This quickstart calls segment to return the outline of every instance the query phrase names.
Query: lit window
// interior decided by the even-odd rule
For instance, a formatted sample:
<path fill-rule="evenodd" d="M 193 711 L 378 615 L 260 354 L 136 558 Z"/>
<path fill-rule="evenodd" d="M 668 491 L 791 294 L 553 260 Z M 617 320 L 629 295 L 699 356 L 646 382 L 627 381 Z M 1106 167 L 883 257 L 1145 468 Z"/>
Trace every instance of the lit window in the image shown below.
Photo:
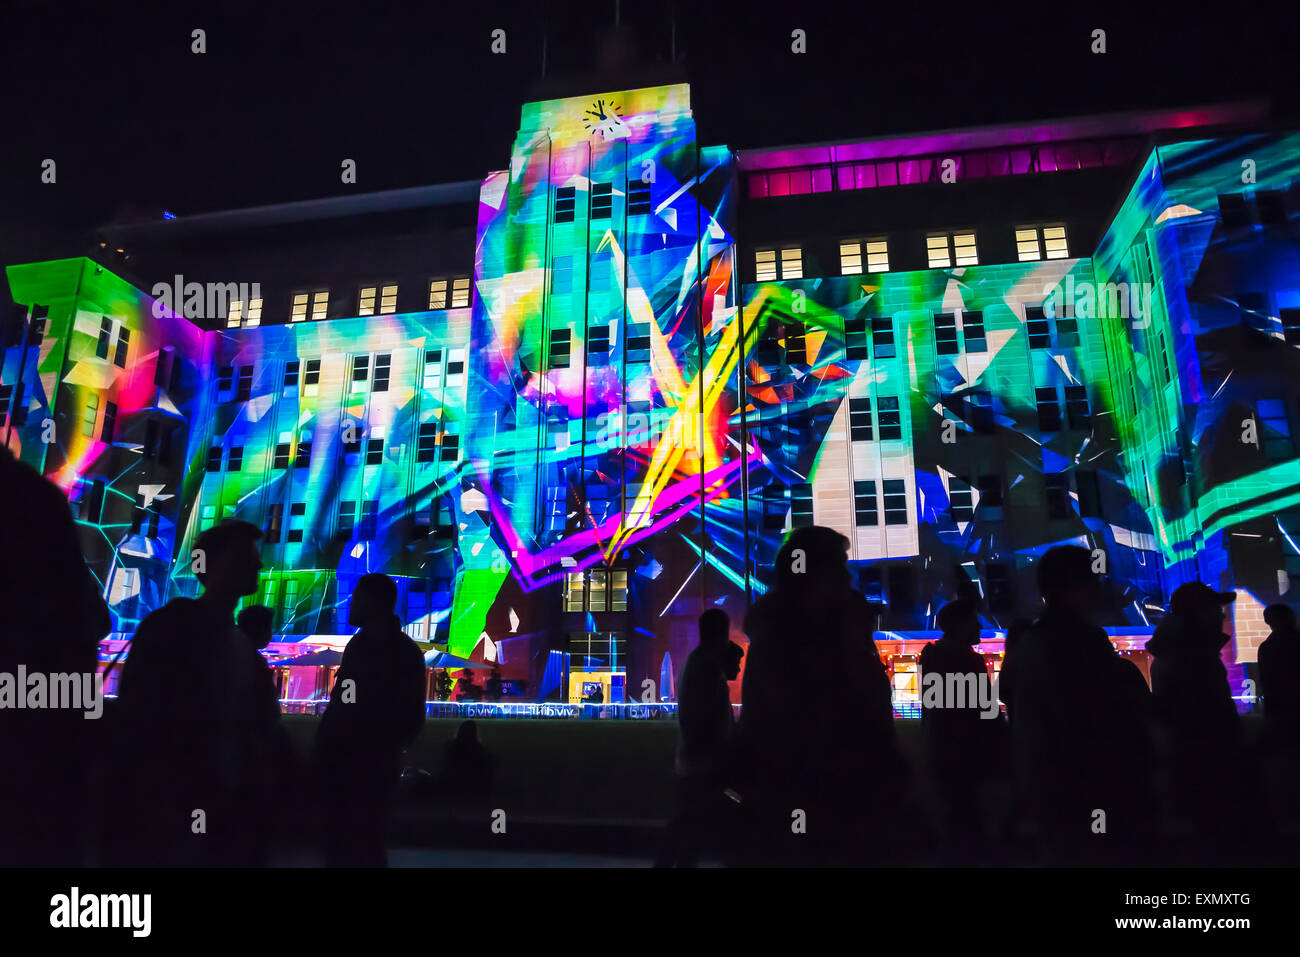
<path fill-rule="evenodd" d="M 443 279 L 441 280 L 434 280 L 430 282 L 429 310 L 439 310 L 447 308 L 447 280 Z"/>
<path fill-rule="evenodd" d="M 364 287 L 360 290 L 358 316 L 367 316 L 374 315 L 375 310 L 376 292 L 376 287 Z"/>
<path fill-rule="evenodd" d="M 755 254 L 756 266 L 756 281 L 763 282 L 777 280 L 776 252 L 773 248 L 764 250 L 757 250 Z"/>
<path fill-rule="evenodd" d="M 866 241 L 867 265 L 867 272 L 872 273 L 889 272 L 888 249 L 888 243 L 886 239 L 880 238 Z"/>
<path fill-rule="evenodd" d="M 260 297 L 249 301 L 245 322 L 245 326 L 250 327 L 254 327 L 259 326 L 262 312 L 263 301 Z"/>
<path fill-rule="evenodd" d="M 1040 227 L 1029 226 L 1016 229 L 1016 242 L 1019 261 L 1036 261 L 1042 259 L 1058 259 L 1067 258 L 1068 251 L 1064 224 Z"/>
<path fill-rule="evenodd" d="M 928 264 L 930 268 L 947 268 L 953 266 L 978 265 L 975 234 L 969 231 L 957 233 L 936 233 L 927 235 Z"/>
<path fill-rule="evenodd" d="M 800 247 L 789 247 L 781 250 L 781 279 L 795 279 L 802 278 L 802 253 Z"/>
<path fill-rule="evenodd" d="M 1042 233 L 1045 251 L 1047 260 L 1067 258 L 1068 250 L 1065 229 L 1064 225 L 1045 226 Z"/>
<path fill-rule="evenodd" d="M 83 412 L 83 435 L 87 437 L 93 436 L 98 415 L 99 397 L 95 393 L 88 396 L 86 407 Z"/>
<path fill-rule="evenodd" d="M 307 316 L 307 310 L 309 298 L 308 293 L 299 293 L 293 295 L 293 303 L 291 317 L 291 321 L 296 322 L 304 321 Z"/>
<path fill-rule="evenodd" d="M 862 244 L 857 241 L 841 241 L 840 246 L 841 274 L 846 275 L 858 274 L 862 272 Z"/>
<path fill-rule="evenodd" d="M 328 290 L 323 291 L 318 291 L 314 293 L 312 303 L 312 313 L 311 317 L 313 321 L 318 321 L 326 318 L 328 303 Z"/>
<path fill-rule="evenodd" d="M 467 307 L 470 303 L 470 281 L 469 277 L 461 277 L 453 280 L 451 306 L 454 308 Z"/>
<path fill-rule="evenodd" d="M 228 311 L 227 324 L 227 328 L 236 328 L 240 326 L 242 313 L 242 301 L 237 300 L 230 302 Z"/>
<path fill-rule="evenodd" d="M 385 285 L 382 290 L 379 314 L 392 314 L 396 312 L 398 287 L 397 285 Z"/>

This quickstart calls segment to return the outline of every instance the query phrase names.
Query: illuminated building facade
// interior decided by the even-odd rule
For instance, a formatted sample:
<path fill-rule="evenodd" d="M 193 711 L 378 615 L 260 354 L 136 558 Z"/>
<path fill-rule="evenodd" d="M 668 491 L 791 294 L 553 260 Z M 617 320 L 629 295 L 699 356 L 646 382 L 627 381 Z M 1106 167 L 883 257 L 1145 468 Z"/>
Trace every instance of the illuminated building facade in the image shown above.
<path fill-rule="evenodd" d="M 370 570 L 394 576 L 407 632 L 461 655 L 499 660 L 507 677 L 530 681 L 530 697 L 578 697 L 599 687 L 605 700 L 667 695 L 704 607 L 721 604 L 738 621 L 764 584 L 787 529 L 815 523 L 843 531 L 861 590 L 886 604 L 882 629 L 903 673 L 939 606 L 962 589 L 978 588 L 990 630 L 1034 612 L 1034 562 L 1051 545 L 1074 542 L 1094 550 L 1107 584 L 1103 621 L 1137 648 L 1176 585 L 1193 577 L 1236 591 L 1234 660 L 1253 661 L 1265 604 L 1290 599 L 1300 578 L 1299 379 L 1292 371 L 1300 342 L 1299 135 L 1241 131 L 1260 117 L 1247 108 L 1142 114 L 739 153 L 698 144 L 686 84 L 527 103 L 507 169 L 459 184 L 188 218 L 111 230 L 94 256 L 7 267 L 13 303 L 0 386 L 7 444 L 66 490 L 121 632 L 173 595 L 196 591 L 187 556 L 198 531 L 230 516 L 266 529 L 263 591 L 287 637 L 343 633 L 352 583 Z M 217 309 L 189 281 L 232 283 Z"/>

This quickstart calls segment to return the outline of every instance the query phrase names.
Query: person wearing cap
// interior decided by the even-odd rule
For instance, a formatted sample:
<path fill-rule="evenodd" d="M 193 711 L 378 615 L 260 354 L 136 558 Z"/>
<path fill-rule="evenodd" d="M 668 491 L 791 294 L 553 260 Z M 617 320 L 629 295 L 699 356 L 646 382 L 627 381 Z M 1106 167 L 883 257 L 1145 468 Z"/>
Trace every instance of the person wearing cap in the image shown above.
<path fill-rule="evenodd" d="M 1249 773 L 1240 746 L 1240 725 L 1221 652 L 1230 639 L 1223 628 L 1226 607 L 1237 598 L 1233 592 L 1220 592 L 1197 580 L 1180 585 L 1171 596 L 1169 615 L 1157 627 L 1146 648 L 1152 656 L 1151 681 L 1162 738 L 1166 788 L 1166 826 L 1179 837 L 1178 846 L 1193 854 L 1197 863 L 1206 862 L 1206 857 L 1231 849 L 1229 829 L 1239 812 Z"/>
<path fill-rule="evenodd" d="M 943 605 L 935 619 L 943 636 L 924 647 L 919 659 L 922 691 L 922 729 L 932 773 L 944 807 L 945 829 L 949 841 L 961 846 L 956 850 L 973 850 L 980 836 L 980 799 L 992 756 L 992 735 L 996 726 L 997 710 L 992 711 L 993 721 L 983 718 L 989 704 L 996 709 L 986 661 L 974 649 L 980 638 L 980 620 L 975 602 L 966 597 Z"/>
<path fill-rule="evenodd" d="M 1160 720 L 1179 743 L 1198 745 L 1209 739 L 1236 735 L 1238 728 L 1238 718 L 1221 652 L 1230 639 L 1223 631 L 1224 608 L 1237 599 L 1233 592 L 1219 592 L 1198 581 L 1181 584 L 1171 596 L 1171 613 L 1156 629 L 1146 648 L 1152 657 L 1151 674 L 1152 692 Z"/>
<path fill-rule="evenodd" d="M 1149 810 L 1147 797 L 1149 690 L 1138 667 L 1121 657 L 1093 618 L 1101 593 L 1091 551 L 1071 544 L 1048 549 L 1038 562 L 1037 577 L 1045 608 L 1016 652 L 1015 716 L 1011 730 L 1016 779 L 1024 783 L 1026 810 L 1037 837 L 1040 856 L 1048 863 L 1130 863 L 1141 858 Z M 1105 831 L 1099 830 L 1098 810 L 1105 812 Z"/>

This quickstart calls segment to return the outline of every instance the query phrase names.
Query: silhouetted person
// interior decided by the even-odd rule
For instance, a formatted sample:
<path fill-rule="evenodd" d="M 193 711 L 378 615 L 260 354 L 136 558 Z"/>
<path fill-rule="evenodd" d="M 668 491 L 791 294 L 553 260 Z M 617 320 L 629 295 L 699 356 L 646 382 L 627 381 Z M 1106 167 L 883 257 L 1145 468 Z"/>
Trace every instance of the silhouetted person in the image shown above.
<path fill-rule="evenodd" d="M 699 644 L 688 655 L 678 680 L 678 740 L 675 764 L 677 779 L 677 807 L 666 831 L 656 866 L 695 866 L 706 832 L 717 822 L 730 769 L 734 722 L 727 683 L 732 657 L 727 646 L 739 647 L 729 641 L 730 619 L 722 609 L 710 608 L 699 617 Z"/>
<path fill-rule="evenodd" d="M 1026 639 L 1032 634 L 1033 622 L 1023 618 L 1017 618 L 1009 625 L 1005 636 L 1003 661 L 997 677 L 999 698 L 1006 706 L 1006 715 L 1009 723 L 1012 719 L 1014 707 L 1013 699 L 1016 673 L 1018 669 L 1017 659 Z"/>
<path fill-rule="evenodd" d="M 1297 629 L 1295 612 L 1286 604 L 1273 604 L 1264 610 L 1264 620 L 1271 628 L 1270 634 L 1260 645 L 1257 656 L 1260 691 L 1263 698 L 1263 711 L 1273 737 L 1280 744 L 1293 750 L 1300 741 L 1300 633 Z"/>
<path fill-rule="evenodd" d="M 873 640 L 874 609 L 852 587 L 847 562 L 848 539 L 831 529 L 810 526 L 794 531 L 778 553 L 771 589 L 752 606 L 744 622 L 750 640 L 744 676 L 738 742 L 743 763 L 740 790 L 753 828 L 752 851 L 762 860 L 860 863 L 869 847 L 882 839 L 874 816 L 893 806 L 902 765 L 896 747 L 890 682 Z M 810 692 L 805 676 L 821 675 L 820 687 Z"/>
<path fill-rule="evenodd" d="M 440 781 L 443 792 L 452 803 L 463 806 L 485 800 L 491 792 L 496 762 L 479 740 L 476 723 L 472 720 L 466 720 L 458 727 L 456 735 L 444 748 L 440 776 Z"/>
<path fill-rule="evenodd" d="M 448 701 L 450 698 L 453 682 L 450 676 L 445 669 L 439 669 L 435 676 L 435 693 L 437 701 Z"/>
<path fill-rule="evenodd" d="M 226 521 L 197 536 L 193 569 L 204 590 L 198 599 L 177 598 L 144 618 L 130 645 L 118 690 L 118 758 L 108 785 L 116 811 L 107 816 L 106 857 L 109 863 L 131 865 L 209 866 L 257 864 L 260 850 L 257 820 L 263 815 L 279 713 L 266 696 L 266 663 L 236 627 L 233 614 L 239 599 L 258 590 L 261 530 L 246 522 Z"/>
<path fill-rule="evenodd" d="M 0 550 L 0 671 L 17 682 L 19 665 L 30 675 L 74 675 L 83 692 L 89 689 L 102 708 L 103 699 L 94 689 L 99 643 L 113 625 L 96 580 L 86 566 L 67 500 L 58 488 L 0 446 L 0 501 L 5 509 L 4 543 Z M 91 754 L 98 722 L 84 717 L 95 709 L 86 701 L 86 710 L 0 707 L 0 866 L 75 866 L 85 862 L 89 836 L 85 827 L 89 802 Z M 28 695 L 28 687 L 14 687 L 14 694 Z"/>
<path fill-rule="evenodd" d="M 980 640 L 980 622 L 975 603 L 967 599 L 944 604 L 936 618 L 942 637 L 926 646 L 919 657 L 922 693 L 922 731 L 933 776 L 944 811 L 945 832 L 954 852 L 960 856 L 974 850 L 982 835 L 982 790 L 994 758 L 998 713 L 985 659 L 972 648 Z"/>
<path fill-rule="evenodd" d="M 483 689 L 476 685 L 472 671 L 465 669 L 457 687 L 457 696 L 459 701 L 481 701 Z"/>
<path fill-rule="evenodd" d="M 1026 785 L 1026 799 L 1040 839 L 1040 851 L 1053 862 L 1123 861 L 1135 853 L 1148 808 L 1147 796 L 1149 692 L 1139 669 L 1116 652 L 1105 631 L 1092 622 L 1100 591 L 1089 551 L 1076 545 L 1050 548 L 1038 563 L 1038 582 L 1046 607 L 1016 653 L 1015 712 L 1011 728 L 1018 778 Z"/>
<path fill-rule="evenodd" d="M 499 702 L 503 694 L 503 681 L 500 668 L 495 666 L 491 670 L 490 676 L 486 684 L 486 700 L 493 702 Z"/>
<path fill-rule="evenodd" d="M 257 863 L 261 865 L 269 862 L 272 833 L 278 819 L 277 810 L 283 806 L 291 793 L 298 762 L 287 733 L 280 720 L 281 710 L 275 672 L 260 652 L 273 640 L 274 614 L 271 608 L 261 605 L 246 605 L 236 617 L 237 628 L 248 640 L 253 652 L 249 665 L 257 674 L 268 713 L 266 721 L 274 729 L 270 755 L 271 772 L 265 779 L 266 794 L 261 802 L 267 811 L 256 823 L 259 840 L 257 847 Z"/>
<path fill-rule="evenodd" d="M 1146 648 L 1151 655 L 1151 688 L 1166 747 L 1169 801 L 1197 842 L 1225 831 L 1236 812 L 1234 797 L 1243 786 L 1242 767 L 1235 766 L 1241 756 L 1240 723 L 1220 650 L 1231 640 L 1223 631 L 1224 608 L 1237 598 L 1233 592 L 1219 592 L 1198 581 L 1181 584 L 1171 596 L 1170 614 L 1158 625 Z"/>
<path fill-rule="evenodd" d="M 386 834 L 400 775 L 402 752 L 419 733 L 425 721 L 425 659 L 414 641 L 402 632 L 395 608 L 398 595 L 396 583 L 385 574 L 366 574 L 359 579 L 350 603 L 349 624 L 361 628 L 347 643 L 317 736 L 317 764 L 321 773 L 327 810 L 326 833 L 327 863 L 332 866 L 387 866 Z"/>

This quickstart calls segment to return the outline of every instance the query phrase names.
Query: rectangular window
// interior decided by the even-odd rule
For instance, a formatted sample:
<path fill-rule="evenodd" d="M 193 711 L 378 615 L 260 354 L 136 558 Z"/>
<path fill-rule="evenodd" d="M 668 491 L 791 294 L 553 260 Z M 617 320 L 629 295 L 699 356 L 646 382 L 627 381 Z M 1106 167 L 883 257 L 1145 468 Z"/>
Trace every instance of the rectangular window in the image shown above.
<path fill-rule="evenodd" d="M 588 287 L 591 292 L 606 292 L 611 288 L 612 276 L 612 259 L 607 256 L 599 256 L 592 260 L 588 276 Z"/>
<path fill-rule="evenodd" d="M 353 358 L 351 379 L 353 392 L 362 391 L 369 377 L 369 363 L 370 357 L 367 355 L 358 355 Z"/>
<path fill-rule="evenodd" d="M 551 284 L 551 292 L 555 295 L 563 295 L 571 293 L 573 278 L 573 257 L 568 255 L 554 257 L 552 269 Z"/>
<path fill-rule="evenodd" d="M 650 183 L 637 180 L 633 180 L 628 182 L 627 197 L 627 211 L 629 215 L 647 214 L 653 211 Z"/>
<path fill-rule="evenodd" d="M 218 368 L 217 385 L 217 389 L 219 393 L 229 392 L 233 387 L 234 377 L 234 368 L 231 366 L 222 366 Z"/>
<path fill-rule="evenodd" d="M 1049 259 L 1062 259 L 1068 257 L 1068 247 L 1064 223 L 1045 226 L 1028 226 L 1020 227 L 1015 230 L 1018 257 L 1021 262 Z"/>
<path fill-rule="evenodd" d="M 962 313 L 962 325 L 965 344 L 966 353 L 987 353 L 987 342 L 983 314 L 979 311 L 968 311 Z"/>
<path fill-rule="evenodd" d="M 107 359 L 113 338 L 114 325 L 113 320 L 106 316 L 101 318 L 101 325 L 98 337 L 96 353 L 97 357 L 103 359 Z"/>
<path fill-rule="evenodd" d="M 892 318 L 884 317 L 871 319 L 873 356 L 877 359 L 894 358 L 896 353 Z"/>
<path fill-rule="evenodd" d="M 885 525 L 906 525 L 908 521 L 908 515 L 906 485 L 905 481 L 900 479 L 886 479 L 883 483 L 883 493 L 885 520 Z"/>
<path fill-rule="evenodd" d="M 298 386 L 298 382 L 301 365 L 300 360 L 290 360 L 286 362 L 282 385 L 282 391 L 292 390 L 296 391 Z"/>
<path fill-rule="evenodd" d="M 254 366 L 243 366 L 239 368 L 238 379 L 238 389 L 235 397 L 236 401 L 247 401 L 251 396 L 251 391 L 253 382 Z"/>
<path fill-rule="evenodd" d="M 1258 399 L 1257 404 L 1257 412 L 1260 423 L 1260 438 L 1263 451 L 1270 461 L 1284 461 L 1296 457 L 1284 401 L 1280 399 Z"/>
<path fill-rule="evenodd" d="M 223 450 L 221 446 L 212 446 L 209 450 L 206 462 L 206 471 L 210 473 L 220 472 L 222 464 Z"/>
<path fill-rule="evenodd" d="M 1089 404 L 1085 385 L 1066 385 L 1065 390 L 1066 405 L 1070 428 L 1077 430 L 1088 430 L 1091 426 L 1091 420 Z"/>
<path fill-rule="evenodd" d="M 802 264 L 802 251 L 800 247 L 787 247 L 780 250 L 780 267 L 782 279 L 797 279 L 803 277 Z"/>
<path fill-rule="evenodd" d="M 291 543 L 302 542 L 304 531 L 302 527 L 305 515 L 305 503 L 291 503 L 290 510 L 290 522 L 286 541 Z"/>
<path fill-rule="evenodd" d="M 461 308 L 469 306 L 471 295 L 471 281 L 469 277 L 453 278 L 451 304 L 452 308 Z"/>
<path fill-rule="evenodd" d="M 383 463 L 384 441 L 382 436 L 370 438 L 366 439 L 366 453 L 365 464 L 369 466 L 374 465 L 380 465 Z"/>
<path fill-rule="evenodd" d="M 1056 387 L 1036 388 L 1036 400 L 1039 424 L 1039 431 L 1044 432 L 1053 432 L 1060 431 L 1062 423 Z"/>
<path fill-rule="evenodd" d="M 361 518 L 359 530 L 359 539 L 365 541 L 374 541 L 377 536 L 378 502 L 372 499 L 361 502 Z"/>
<path fill-rule="evenodd" d="M 755 251 L 756 281 L 761 282 L 775 281 L 778 277 L 775 249 L 764 249 Z"/>
<path fill-rule="evenodd" d="M 260 297 L 256 299 L 250 299 L 245 310 L 245 319 L 244 323 L 245 327 L 255 327 L 260 326 L 260 321 L 262 313 L 263 301 Z"/>
<path fill-rule="evenodd" d="M 310 433 L 305 433 L 298 442 L 295 459 L 295 468 L 301 469 L 310 467 L 312 445 Z"/>
<path fill-rule="evenodd" d="M 384 315 L 394 314 L 397 310 L 397 304 L 398 286 L 394 284 L 382 286 L 380 298 L 379 310 L 379 314 Z"/>
<path fill-rule="evenodd" d="M 323 290 L 314 292 L 312 298 L 312 310 L 311 319 L 314 321 L 324 320 L 327 316 L 328 308 L 328 299 L 329 295 L 328 290 Z"/>
<path fill-rule="evenodd" d="M 418 429 L 417 446 L 417 461 L 424 463 L 436 461 L 438 449 L 438 424 L 435 420 L 420 424 Z"/>
<path fill-rule="evenodd" d="M 873 437 L 873 431 L 870 398 L 850 398 L 849 406 L 850 441 L 871 441 Z"/>
<path fill-rule="evenodd" d="M 432 280 L 430 285 L 428 310 L 441 310 L 447 308 L 447 291 L 448 283 L 446 279 Z"/>
<path fill-rule="evenodd" d="M 1280 316 L 1285 342 L 1290 345 L 1300 345 L 1300 308 L 1280 309 Z"/>
<path fill-rule="evenodd" d="M 101 430 L 101 441 L 111 444 L 115 438 L 115 427 L 118 408 L 116 403 L 110 401 L 105 403 L 105 412 L 103 424 Z"/>
<path fill-rule="evenodd" d="M 377 296 L 377 287 L 362 287 L 359 293 L 358 316 L 374 316 Z M 304 298 L 304 314 L 305 312 L 305 296 Z"/>
<path fill-rule="evenodd" d="M 571 223 L 575 220 L 576 195 L 576 187 L 557 187 L 555 196 L 554 219 L 556 224 Z"/>
<path fill-rule="evenodd" d="M 855 525 L 859 527 L 878 526 L 878 512 L 876 484 L 874 480 L 860 480 L 854 482 L 854 493 Z"/>
<path fill-rule="evenodd" d="M 1002 477 L 995 475 L 981 475 L 978 480 L 978 486 L 980 497 L 980 502 L 983 518 L 987 521 L 996 521 L 1002 519 L 1003 491 Z"/>
<path fill-rule="evenodd" d="M 841 241 L 840 248 L 841 275 L 861 274 L 862 270 L 862 242 L 856 241 Z"/>
<path fill-rule="evenodd" d="M 867 320 L 863 318 L 845 319 L 845 337 L 846 359 L 851 360 L 866 360 L 868 356 Z"/>
<path fill-rule="evenodd" d="M 881 237 L 866 241 L 867 267 L 867 273 L 881 273 L 889 271 L 888 247 L 887 239 Z"/>
<path fill-rule="evenodd" d="M 1079 512 L 1080 517 L 1101 517 L 1101 498 L 1100 487 L 1096 471 L 1080 469 L 1075 472 L 1075 478 L 1078 492 Z"/>
<path fill-rule="evenodd" d="M 442 435 L 442 440 L 440 450 L 440 462 L 455 462 L 459 455 L 459 436 L 444 431 Z"/>
<path fill-rule="evenodd" d="M 1045 482 L 1048 518 L 1053 519 L 1065 519 L 1071 517 L 1073 513 L 1070 500 L 1069 477 L 1068 473 L 1063 472 L 1044 475 Z"/>
<path fill-rule="evenodd" d="M 433 391 L 442 387 L 442 349 L 431 349 L 425 353 L 423 380 L 422 385 L 425 390 Z"/>
<path fill-rule="evenodd" d="M 1050 348 L 1051 344 L 1050 329 L 1044 310 L 1040 307 L 1026 307 L 1026 324 L 1030 349 L 1041 349 Z"/>
<path fill-rule="evenodd" d="M 550 336 L 550 353 L 549 368 L 554 369 L 568 368 L 570 363 L 571 332 L 567 329 L 552 329 Z"/>
<path fill-rule="evenodd" d="M 1078 321 L 1076 317 L 1059 316 L 1054 319 L 1056 330 L 1058 348 L 1075 347 L 1079 346 Z"/>
<path fill-rule="evenodd" d="M 306 321 L 309 301 L 309 294 L 305 292 L 293 294 L 291 317 L 292 322 Z"/>
<path fill-rule="evenodd" d="M 372 383 L 372 392 L 384 392 L 388 390 L 391 367 L 391 354 L 380 354 L 375 357 L 374 379 Z"/>
<path fill-rule="evenodd" d="M 274 503 L 269 506 L 268 523 L 266 529 L 266 541 L 271 544 L 278 544 L 281 539 L 283 524 L 283 512 L 284 508 L 282 503 Z"/>
<path fill-rule="evenodd" d="M 899 399 L 895 397 L 881 397 L 878 401 L 878 428 L 880 440 L 897 440 L 902 438 L 901 427 L 901 415 L 899 407 Z"/>
<path fill-rule="evenodd" d="M 972 487 L 968 478 L 954 475 L 950 478 L 949 483 L 950 514 L 954 522 L 968 522 L 973 519 L 974 509 Z"/>
<path fill-rule="evenodd" d="M 280 442 L 275 446 L 273 460 L 273 468 L 277 470 L 283 470 L 289 467 L 291 452 L 291 443 L 287 442 Z"/>
<path fill-rule="evenodd" d="M 792 526 L 796 528 L 814 525 L 813 508 L 813 492 L 811 483 L 793 484 L 790 489 Z"/>
<path fill-rule="evenodd" d="M 610 326 L 601 324 L 589 327 L 588 333 L 587 350 L 588 364 L 594 366 L 607 366 L 609 361 L 610 339 Z"/>
<path fill-rule="evenodd" d="M 227 321 L 227 328 L 236 328 L 240 326 L 242 315 L 243 302 L 239 300 L 234 300 L 229 303 Z"/>
<path fill-rule="evenodd" d="M 127 362 L 129 345 L 131 334 L 129 329 L 124 327 L 120 329 L 115 351 L 114 364 L 121 368 L 126 368 Z"/>
<path fill-rule="evenodd" d="M 451 349 L 448 353 L 446 369 L 446 373 L 448 378 L 448 385 L 454 387 L 457 383 L 450 380 L 463 374 L 465 353 L 465 349 Z"/>
<path fill-rule="evenodd" d="M 955 313 L 939 313 L 934 316 L 934 323 L 936 343 L 936 350 L 939 355 L 956 355 L 959 351 Z"/>
<path fill-rule="evenodd" d="M 355 526 L 357 501 L 340 501 L 339 506 L 337 528 L 337 533 L 350 541 Z"/>
<path fill-rule="evenodd" d="M 244 446 L 232 446 L 228 452 L 227 469 L 228 472 L 240 472 L 242 469 L 242 462 L 244 450 Z"/>
<path fill-rule="evenodd" d="M 305 396 L 314 396 L 318 395 L 321 364 L 321 360 L 317 359 L 309 359 L 307 361 L 303 379 L 303 391 Z"/>
<path fill-rule="evenodd" d="M 612 183 L 594 183 L 591 187 L 591 216 L 592 220 L 601 219 L 609 219 L 612 215 Z"/>

